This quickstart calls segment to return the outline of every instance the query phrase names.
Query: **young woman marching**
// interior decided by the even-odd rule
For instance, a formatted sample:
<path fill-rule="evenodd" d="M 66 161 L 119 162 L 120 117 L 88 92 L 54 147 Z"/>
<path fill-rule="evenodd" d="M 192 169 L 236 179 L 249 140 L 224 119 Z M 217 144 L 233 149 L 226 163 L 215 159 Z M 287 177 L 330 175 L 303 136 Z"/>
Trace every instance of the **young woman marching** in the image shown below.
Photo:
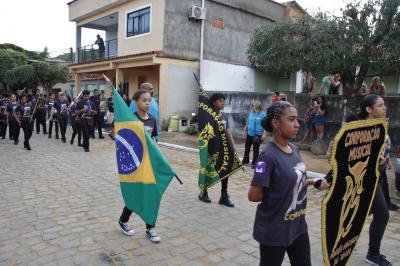
<path fill-rule="evenodd" d="M 15 94 L 14 93 L 11 97 L 10 102 L 7 106 L 6 110 L 7 114 L 7 118 L 9 126 L 10 135 L 10 139 L 13 140 L 14 140 L 14 144 L 17 145 L 19 141 L 20 127 L 19 123 L 18 125 L 16 118 L 15 120 L 14 112 L 18 106 L 18 104 L 17 99 Z"/>
<path fill-rule="evenodd" d="M 376 189 L 375 196 L 370 212 L 374 215 L 369 229 L 369 246 L 368 253 L 365 259 L 366 262 L 372 265 L 387 266 L 393 265 L 380 252 L 381 243 L 389 218 L 389 212 L 384 195 L 382 187 L 382 178 L 380 177 L 378 185 Z M 360 105 L 359 119 L 368 119 L 385 118 L 387 109 L 384 102 L 383 98 L 377 95 L 368 95 L 363 98 Z"/>
<path fill-rule="evenodd" d="M 214 109 L 216 113 L 220 116 L 221 121 L 224 126 L 229 144 L 234 151 L 236 149 L 235 144 L 234 138 L 233 138 L 231 129 L 229 125 L 228 118 L 222 111 L 224 108 L 225 96 L 220 93 L 214 93 L 209 99 L 210 104 Z M 233 202 L 230 199 L 228 192 L 228 182 L 229 178 L 225 178 L 221 180 L 221 196 L 218 204 L 228 207 L 233 208 L 234 206 Z M 208 191 L 204 190 L 198 197 L 200 201 L 207 203 L 211 203 L 211 199 L 208 196 Z"/>
<path fill-rule="evenodd" d="M 54 123 L 55 127 L 56 139 L 59 139 L 59 124 L 57 118 L 57 110 L 55 106 L 55 95 L 53 94 L 51 94 L 49 100 L 46 105 L 49 119 L 49 125 L 48 138 L 51 138 L 53 126 Z"/>
<path fill-rule="evenodd" d="M 256 163 L 254 175 L 248 195 L 249 200 L 253 202 L 261 202 L 257 208 L 254 226 L 253 236 L 260 245 L 260 266 L 278 266 L 282 264 L 286 251 L 292 266 L 311 266 L 310 245 L 305 217 L 307 201 L 307 186 L 314 184 L 314 180 L 307 179 L 306 167 L 302 160 L 298 149 L 288 141 L 295 139 L 299 129 L 298 116 L 297 110 L 288 102 L 278 102 L 271 105 L 267 110 L 267 114 L 261 124 L 266 131 L 273 133 L 273 140 L 267 145 Z M 324 183 L 322 187 L 327 188 L 325 179 Z"/>
<path fill-rule="evenodd" d="M 78 135 L 78 146 L 81 147 L 82 147 L 81 140 L 82 136 L 81 135 L 81 131 L 79 127 L 79 123 L 77 114 L 75 112 L 79 100 L 78 98 L 74 98 L 74 102 L 71 105 L 69 110 L 70 114 L 70 119 L 73 131 L 72 136 L 70 142 L 71 145 L 73 145 L 76 135 Z"/>
<path fill-rule="evenodd" d="M 68 111 L 70 103 L 66 98 L 65 100 L 65 94 L 60 92 L 59 99 L 55 102 L 54 107 L 56 108 L 57 112 L 57 118 L 59 125 L 61 133 L 61 139 L 63 143 L 66 143 L 66 132 L 68 121 Z"/>
<path fill-rule="evenodd" d="M 138 90 L 134 95 L 134 99 L 136 103 L 137 107 L 137 111 L 135 114 L 139 120 L 143 123 L 145 128 L 149 134 L 152 138 L 155 143 L 158 136 L 158 132 L 156 124 L 156 119 L 148 113 L 149 109 L 151 105 L 151 96 L 148 90 Z M 134 234 L 134 230 L 128 225 L 129 218 L 132 213 L 133 212 L 126 207 L 124 207 L 123 211 L 119 220 L 119 225 L 121 229 L 124 234 L 130 236 Z M 153 225 L 146 224 L 146 236 L 151 242 L 156 243 L 160 243 L 161 239 L 156 233 Z"/>
<path fill-rule="evenodd" d="M 30 146 L 29 141 L 32 135 L 33 128 L 32 115 L 33 109 L 31 103 L 27 103 L 27 97 L 26 95 L 22 95 L 20 99 L 20 103 L 14 111 L 13 113 L 14 117 L 23 130 L 24 134 L 24 146 L 27 150 L 31 150 Z"/>

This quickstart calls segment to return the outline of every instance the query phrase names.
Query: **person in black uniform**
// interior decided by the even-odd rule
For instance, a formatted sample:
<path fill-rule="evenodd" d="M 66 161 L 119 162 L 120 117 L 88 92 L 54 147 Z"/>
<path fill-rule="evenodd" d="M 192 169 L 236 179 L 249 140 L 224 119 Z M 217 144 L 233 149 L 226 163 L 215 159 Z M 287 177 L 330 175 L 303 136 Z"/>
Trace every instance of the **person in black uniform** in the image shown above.
<path fill-rule="evenodd" d="M 7 128 L 8 123 L 7 122 L 7 114 L 6 109 L 9 102 L 9 98 L 8 94 L 4 94 L 2 99 L 0 101 L 0 137 L 3 139 L 5 139 Z"/>
<path fill-rule="evenodd" d="M 31 103 L 34 109 L 36 105 L 36 109 L 34 114 L 34 118 L 36 125 L 36 130 L 37 134 L 40 134 L 40 126 L 42 126 L 43 132 L 43 134 L 47 134 L 46 121 L 46 107 L 45 109 L 46 102 L 42 94 L 38 94 L 38 95 L 36 98 L 35 102 Z"/>
<path fill-rule="evenodd" d="M 77 98 L 75 98 L 69 109 L 70 115 L 70 119 L 73 131 L 72 136 L 70 142 L 71 145 L 73 145 L 74 141 L 76 135 L 78 135 L 78 145 L 79 147 L 83 147 L 81 143 L 81 131 L 79 125 L 79 118 L 76 114 L 76 110 L 79 99 Z"/>
<path fill-rule="evenodd" d="M 65 99 L 65 95 L 64 93 L 60 93 L 59 98 L 55 103 L 54 105 L 57 111 L 57 119 L 60 127 L 61 135 L 61 139 L 63 143 L 66 143 L 66 135 L 65 137 L 68 121 L 68 109 L 70 104 L 69 104 L 68 100 Z"/>
<path fill-rule="evenodd" d="M 55 107 L 55 95 L 51 93 L 49 101 L 47 103 L 47 108 L 49 123 L 49 127 L 48 138 L 51 138 L 53 126 L 54 123 L 55 125 L 56 140 L 57 139 L 59 139 L 59 125 L 57 119 L 57 110 Z"/>
<path fill-rule="evenodd" d="M 10 102 L 7 106 L 6 110 L 7 114 L 7 118 L 9 126 L 10 140 L 14 140 L 14 144 L 17 145 L 19 141 L 20 127 L 15 118 L 14 113 L 14 112 L 18 106 L 18 103 L 16 99 L 17 99 L 15 94 L 14 93 L 11 97 L 11 101 Z"/>
<path fill-rule="evenodd" d="M 91 137 L 94 138 L 95 138 L 95 129 L 97 128 L 99 136 L 99 139 L 104 139 L 103 135 L 102 134 L 102 129 L 101 127 L 102 123 L 100 119 L 101 118 L 100 113 L 100 100 L 99 91 L 96 89 L 95 89 L 92 96 L 88 99 L 94 104 L 96 110 L 96 114 L 94 115 L 93 116 L 93 125 L 91 128 Z"/>
<path fill-rule="evenodd" d="M 90 136 L 89 127 L 92 122 L 93 105 L 92 103 L 89 99 L 90 92 L 88 90 L 84 90 L 82 94 L 82 100 L 79 101 L 75 110 L 75 114 L 77 115 L 78 119 L 78 123 L 80 128 L 82 132 L 83 140 L 83 147 L 85 151 L 85 152 L 89 152 L 89 138 Z"/>
<path fill-rule="evenodd" d="M 32 135 L 33 128 L 33 124 L 31 119 L 32 117 L 33 107 L 32 109 L 32 104 L 27 102 L 27 96 L 23 94 L 20 98 L 20 103 L 14 111 L 13 113 L 16 120 L 18 124 L 22 127 L 24 134 L 24 146 L 27 150 L 31 150 L 30 146 L 29 141 Z"/>

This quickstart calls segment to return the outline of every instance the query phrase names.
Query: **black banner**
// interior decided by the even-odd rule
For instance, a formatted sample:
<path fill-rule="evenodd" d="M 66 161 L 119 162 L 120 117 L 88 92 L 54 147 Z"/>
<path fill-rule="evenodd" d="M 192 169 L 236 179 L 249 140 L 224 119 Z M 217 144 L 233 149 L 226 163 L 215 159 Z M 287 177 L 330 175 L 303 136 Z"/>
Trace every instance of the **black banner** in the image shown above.
<path fill-rule="evenodd" d="M 200 88 L 199 96 L 198 109 L 199 146 L 200 156 L 200 167 L 198 184 L 201 191 L 202 191 L 215 184 L 221 180 L 228 177 L 242 168 L 241 163 L 238 157 L 235 153 L 231 143 L 226 132 L 224 124 L 219 116 L 209 103 L 209 102 L 206 92 Z"/>
<path fill-rule="evenodd" d="M 340 130 L 335 138 L 330 161 L 333 171 L 333 181 L 330 190 L 322 202 L 322 241 L 323 253 L 325 265 L 335 266 L 338 265 L 346 265 L 360 237 L 361 232 L 371 207 L 379 177 L 378 167 L 380 155 L 382 151 L 387 131 L 387 123 L 382 119 L 375 120 L 363 120 L 345 124 Z"/>

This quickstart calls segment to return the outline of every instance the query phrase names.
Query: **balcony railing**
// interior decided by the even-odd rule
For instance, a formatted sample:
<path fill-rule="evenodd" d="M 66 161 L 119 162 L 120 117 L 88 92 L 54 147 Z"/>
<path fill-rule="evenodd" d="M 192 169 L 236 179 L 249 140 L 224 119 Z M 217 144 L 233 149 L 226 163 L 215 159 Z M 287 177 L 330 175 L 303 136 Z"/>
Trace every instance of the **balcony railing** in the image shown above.
<path fill-rule="evenodd" d="M 110 58 L 117 57 L 118 52 L 118 40 L 116 39 L 112 39 L 114 40 L 109 40 L 104 42 L 105 47 L 104 51 L 100 50 L 98 45 L 96 44 L 84 46 L 77 49 L 78 57 L 78 63 L 83 63 L 100 60 L 105 60 Z"/>

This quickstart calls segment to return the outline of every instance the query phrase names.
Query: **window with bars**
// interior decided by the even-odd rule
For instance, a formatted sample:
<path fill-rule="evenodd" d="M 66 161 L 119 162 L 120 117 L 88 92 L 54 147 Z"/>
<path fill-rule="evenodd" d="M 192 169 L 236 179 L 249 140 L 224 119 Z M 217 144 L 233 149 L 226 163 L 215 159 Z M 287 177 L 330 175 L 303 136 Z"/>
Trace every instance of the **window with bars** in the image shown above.
<path fill-rule="evenodd" d="M 140 35 L 145 34 L 150 32 L 150 23 L 151 7 L 145 7 L 147 8 L 140 9 L 127 14 L 127 37 L 131 37 Z"/>

